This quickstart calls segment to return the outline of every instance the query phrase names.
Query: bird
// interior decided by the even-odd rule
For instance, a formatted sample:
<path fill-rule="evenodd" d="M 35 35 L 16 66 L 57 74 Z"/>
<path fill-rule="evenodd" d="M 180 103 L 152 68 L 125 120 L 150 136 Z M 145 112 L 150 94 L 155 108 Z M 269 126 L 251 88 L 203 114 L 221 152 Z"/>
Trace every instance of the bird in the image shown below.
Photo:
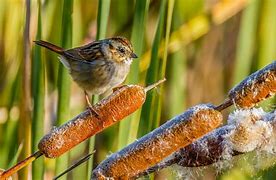
<path fill-rule="evenodd" d="M 39 40 L 34 41 L 36 45 L 44 47 L 58 54 L 61 62 L 68 70 L 73 79 L 84 91 L 86 101 L 90 110 L 97 115 L 99 114 L 92 106 L 89 99 L 88 93 L 95 95 L 99 95 L 119 86 L 126 78 L 130 70 L 130 66 L 134 58 L 139 58 L 134 52 L 133 47 L 131 43 L 128 39 L 124 37 L 117 36 L 110 38 L 94 41 L 82 46 L 77 47 L 69 49 L 64 49 L 47 41 Z"/>

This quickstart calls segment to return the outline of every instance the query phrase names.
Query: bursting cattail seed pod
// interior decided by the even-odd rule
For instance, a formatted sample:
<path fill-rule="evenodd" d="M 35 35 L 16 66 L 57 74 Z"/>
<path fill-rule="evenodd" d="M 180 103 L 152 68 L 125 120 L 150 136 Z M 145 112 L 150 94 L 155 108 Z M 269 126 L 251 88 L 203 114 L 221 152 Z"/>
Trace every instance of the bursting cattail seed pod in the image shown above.
<path fill-rule="evenodd" d="M 152 85 L 145 88 L 141 86 L 135 85 L 126 85 L 116 89 L 114 93 L 110 96 L 102 100 L 93 107 L 99 114 L 99 118 L 92 114 L 87 110 L 63 125 L 59 127 L 54 129 L 48 134 L 43 137 L 40 141 L 38 145 L 39 150 L 48 158 L 53 158 L 57 157 L 61 155 L 75 146 L 81 142 L 94 135 L 124 118 L 135 111 L 142 106 L 145 100 L 147 91 L 155 87 L 166 80 L 160 80 L 160 81 Z"/>
<path fill-rule="evenodd" d="M 254 106 L 259 102 L 273 95 L 276 91 L 276 61 L 273 61 L 273 62 L 262 69 L 257 71 L 249 76 L 240 83 L 230 91 L 228 97 L 229 95 L 230 100 L 236 105 L 241 108 L 250 108 Z"/>
<path fill-rule="evenodd" d="M 252 151 L 259 149 L 259 150 L 270 151 L 269 147 L 274 147 L 276 142 L 274 142 L 276 131 L 276 118 L 275 120 L 276 111 L 271 112 L 267 113 L 262 110 L 262 108 L 247 109 L 237 110 L 230 114 L 228 120 L 228 124 L 213 131 L 209 133 L 203 137 L 199 140 L 195 142 L 175 153 L 172 157 L 178 159 L 176 164 L 186 167 L 193 167 L 204 166 L 212 164 L 220 160 L 231 159 L 231 157 L 237 155 Z"/>
<path fill-rule="evenodd" d="M 172 119 L 150 133 L 144 136 L 130 145 L 118 152 L 113 154 L 101 163 L 93 172 L 92 179 L 105 179 L 111 177 L 115 179 L 127 179 L 132 177 L 145 170 L 149 167 L 159 162 L 170 154 L 191 143 L 220 125 L 222 122 L 222 114 L 214 109 L 215 106 L 203 104 L 202 105 L 198 105 L 189 109 L 182 114 Z"/>
<path fill-rule="evenodd" d="M 185 167 L 197 167 L 210 165 L 220 161 L 231 160 L 234 156 L 249 152 L 256 150 L 259 150 L 263 152 L 275 153 L 275 147 L 276 143 L 275 139 L 276 135 L 276 111 L 268 113 L 264 112 L 262 108 L 249 109 L 237 110 L 230 114 L 228 120 L 228 124 L 222 127 L 218 128 L 191 144 L 170 155 L 171 156 L 159 163 L 138 174 L 136 178 L 152 173 L 175 164 Z"/>

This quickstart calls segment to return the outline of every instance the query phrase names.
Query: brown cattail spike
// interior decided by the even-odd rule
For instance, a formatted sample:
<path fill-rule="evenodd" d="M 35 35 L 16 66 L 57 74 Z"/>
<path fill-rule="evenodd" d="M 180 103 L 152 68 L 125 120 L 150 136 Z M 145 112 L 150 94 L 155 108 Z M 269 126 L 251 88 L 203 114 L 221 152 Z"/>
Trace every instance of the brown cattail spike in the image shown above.
<path fill-rule="evenodd" d="M 59 156 L 86 139 L 110 126 L 116 122 L 122 119 L 135 111 L 142 106 L 144 102 L 146 97 L 145 92 L 143 87 L 135 85 L 127 85 L 117 90 L 110 96 L 104 99 L 93 107 L 101 115 L 97 117 L 91 114 L 89 110 L 79 115 L 70 121 L 59 127 L 51 131 L 50 133 L 43 137 L 38 146 L 39 150 L 48 158 L 54 158 Z"/>
<path fill-rule="evenodd" d="M 195 167 L 211 165 L 219 161 L 229 161 L 234 156 L 248 152 L 258 150 L 262 152 L 262 153 L 267 152 L 270 154 L 275 152 L 276 120 L 275 122 L 276 111 L 268 113 L 265 112 L 261 109 L 251 108 L 253 109 L 247 109 L 237 110 L 230 114 L 228 120 L 228 124 L 222 127 L 218 128 L 202 137 L 202 138 L 172 154 L 165 160 L 149 168 L 145 171 L 138 174 L 135 178 L 138 178 L 157 171 L 175 164 L 185 167 Z"/>
<path fill-rule="evenodd" d="M 135 176 L 149 167 L 157 163 L 175 151 L 186 146 L 220 125 L 222 122 L 222 116 L 220 112 L 215 110 L 212 105 L 203 104 L 190 108 L 181 115 L 177 116 L 145 136 L 118 152 L 113 154 L 100 164 L 93 172 L 92 179 L 104 179 L 108 178 L 121 179 L 128 179 Z"/>
<path fill-rule="evenodd" d="M 252 74 L 245 79 L 239 84 L 235 87 L 229 92 L 229 97 L 233 102 L 233 103 L 239 107 L 244 108 L 250 108 L 254 106 L 259 102 L 273 95 L 276 91 L 276 61 L 273 61 L 273 62 L 262 69 Z"/>
<path fill-rule="evenodd" d="M 93 108 L 100 114 L 97 117 L 91 114 L 88 110 L 79 115 L 70 121 L 59 127 L 55 129 L 45 136 L 42 139 L 39 143 L 38 148 L 46 157 L 53 158 L 57 157 L 69 150 L 86 139 L 94 135 L 117 122 L 121 120 L 135 111 L 142 106 L 145 101 L 146 96 L 146 92 L 156 86 L 165 81 L 162 80 L 146 88 L 136 85 L 125 85 L 119 88 L 115 89 L 114 93 L 108 97 L 102 100 L 97 104 Z"/>

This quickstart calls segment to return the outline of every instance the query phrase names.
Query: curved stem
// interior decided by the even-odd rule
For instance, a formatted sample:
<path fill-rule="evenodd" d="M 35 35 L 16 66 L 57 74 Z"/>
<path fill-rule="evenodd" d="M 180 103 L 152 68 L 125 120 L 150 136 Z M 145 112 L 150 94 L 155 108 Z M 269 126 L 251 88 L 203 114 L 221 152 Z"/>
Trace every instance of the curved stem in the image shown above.
<path fill-rule="evenodd" d="M 9 177 L 18 171 L 32 162 L 38 158 L 43 155 L 43 153 L 39 151 L 38 151 L 34 153 L 25 159 L 18 163 L 14 166 L 6 170 L 1 174 L 0 175 L 0 179 L 5 179 Z"/>
<path fill-rule="evenodd" d="M 233 104 L 232 100 L 228 99 L 226 99 L 223 103 L 215 107 L 216 110 L 221 111 L 227 108 Z"/>

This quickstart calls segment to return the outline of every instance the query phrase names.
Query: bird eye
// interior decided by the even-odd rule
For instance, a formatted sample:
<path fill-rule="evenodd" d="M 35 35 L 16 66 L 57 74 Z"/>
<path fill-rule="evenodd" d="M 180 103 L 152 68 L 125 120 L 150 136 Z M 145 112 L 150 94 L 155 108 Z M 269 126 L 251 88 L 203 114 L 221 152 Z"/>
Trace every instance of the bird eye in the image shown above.
<path fill-rule="evenodd" d="M 119 52 L 124 53 L 125 53 L 125 49 L 123 47 L 119 47 L 118 51 L 119 49 Z"/>

